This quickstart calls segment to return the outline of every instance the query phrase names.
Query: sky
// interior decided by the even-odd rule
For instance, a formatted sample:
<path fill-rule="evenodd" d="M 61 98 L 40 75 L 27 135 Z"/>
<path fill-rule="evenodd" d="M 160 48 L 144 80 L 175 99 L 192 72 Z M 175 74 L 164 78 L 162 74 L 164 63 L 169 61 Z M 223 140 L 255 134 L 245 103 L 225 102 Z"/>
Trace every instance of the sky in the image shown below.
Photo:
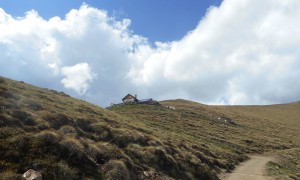
<path fill-rule="evenodd" d="M 130 30 L 135 34 L 142 35 L 148 39 L 150 43 L 157 41 L 171 41 L 178 40 L 184 36 L 189 31 L 193 30 L 196 26 L 201 18 L 203 17 L 210 6 L 219 6 L 222 1 L 220 0 L 207 0 L 203 1 L 199 0 L 180 0 L 176 1 L 172 0 L 130 0 L 130 2 L 122 0 L 90 0 L 84 1 L 80 0 L 64 1 L 54 0 L 50 1 L 42 0 L 0 0 L 0 7 L 13 16 L 18 17 L 22 17 L 27 12 L 33 9 L 37 11 L 40 16 L 47 20 L 55 16 L 62 18 L 72 9 L 77 9 L 84 3 L 92 7 L 98 8 L 100 10 L 106 11 L 109 16 L 119 20 L 126 18 L 131 20 Z"/>
<path fill-rule="evenodd" d="M 138 95 L 138 98 L 153 98 L 158 100 L 169 99 L 186 99 L 207 104 L 224 104 L 235 105 L 287 103 L 300 100 L 300 25 L 299 21 L 300 17 L 300 1 L 296 0 L 216 0 L 158 1 L 132 0 L 130 4 L 120 0 L 112 1 L 52 1 L 30 0 L 26 1 L 10 0 L 0 0 L 0 75 L 39 86 L 63 91 L 75 97 L 86 100 L 104 107 L 112 103 L 119 103 L 123 97 L 129 93 Z"/>

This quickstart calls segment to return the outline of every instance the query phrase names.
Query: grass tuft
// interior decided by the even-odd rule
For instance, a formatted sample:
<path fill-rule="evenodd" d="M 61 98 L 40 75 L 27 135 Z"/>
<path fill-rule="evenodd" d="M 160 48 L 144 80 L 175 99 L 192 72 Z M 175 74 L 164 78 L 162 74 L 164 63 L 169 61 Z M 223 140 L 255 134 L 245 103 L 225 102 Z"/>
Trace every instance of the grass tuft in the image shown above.
<path fill-rule="evenodd" d="M 59 142 L 60 141 L 60 137 L 59 136 L 56 132 L 48 130 L 44 130 L 46 131 L 43 131 L 37 134 L 36 137 L 41 141 L 48 145 L 55 144 Z"/>
<path fill-rule="evenodd" d="M 79 140 L 72 137 L 65 137 L 60 143 L 61 146 L 63 151 L 64 151 L 63 155 L 67 156 L 65 157 L 73 158 L 75 157 L 79 159 L 83 156 L 84 151 L 84 147 L 82 145 L 79 141 Z"/>
<path fill-rule="evenodd" d="M 76 131 L 74 127 L 69 125 L 66 125 L 62 126 L 59 130 L 60 132 L 66 135 L 69 134 L 74 134 L 75 136 L 76 132 Z"/>
<path fill-rule="evenodd" d="M 72 119 L 68 117 L 63 114 L 59 114 L 45 113 L 43 116 L 44 119 L 49 123 L 50 127 L 55 128 L 53 129 L 58 129 L 62 126 L 64 125 L 68 125 L 73 124 L 73 120 Z"/>
<path fill-rule="evenodd" d="M 58 162 L 60 163 L 55 164 L 57 165 L 53 167 L 53 171 L 51 172 L 55 178 L 56 179 L 63 179 L 68 180 L 79 179 L 79 174 L 78 170 L 69 166 L 65 161 L 62 160 Z"/>
<path fill-rule="evenodd" d="M 5 82 L 5 81 L 1 76 L 0 78 L 0 84 L 4 84 Z"/>
<path fill-rule="evenodd" d="M 149 138 L 144 135 L 143 134 L 136 131 L 129 131 L 125 129 L 114 129 L 110 132 L 112 133 L 113 142 L 119 146 L 119 147 L 123 148 L 127 146 L 128 144 L 133 143 L 143 145 L 147 145 Z"/>
<path fill-rule="evenodd" d="M 22 180 L 22 176 L 19 174 L 18 174 L 11 170 L 5 170 L 5 171 L 0 173 L 0 176 L 2 180 L 13 180 L 11 179 L 18 180 Z"/>
<path fill-rule="evenodd" d="M 130 180 L 131 178 L 130 173 L 126 166 L 123 162 L 124 161 L 116 160 L 110 160 L 110 161 L 104 164 L 102 168 L 102 172 L 103 171 L 105 175 L 105 179 L 112 180 L 118 179 L 119 180 Z"/>

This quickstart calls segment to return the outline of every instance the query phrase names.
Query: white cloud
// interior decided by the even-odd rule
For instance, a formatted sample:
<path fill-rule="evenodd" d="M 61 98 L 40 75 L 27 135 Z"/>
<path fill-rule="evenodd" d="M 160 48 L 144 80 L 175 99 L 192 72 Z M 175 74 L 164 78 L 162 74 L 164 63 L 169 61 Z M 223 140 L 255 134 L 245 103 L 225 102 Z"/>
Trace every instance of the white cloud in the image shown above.
<path fill-rule="evenodd" d="M 300 96 L 300 88 L 298 79 L 300 78 L 299 64 L 300 66 L 300 40 L 298 35 L 300 32 L 300 24 L 297 22 L 300 17 L 300 13 L 297 9 L 300 5 L 299 1 L 293 0 L 277 1 L 271 0 L 267 0 L 263 2 L 246 0 L 242 1 L 236 0 L 225 0 L 219 8 L 212 7 L 194 30 L 190 32 L 178 42 L 171 42 L 169 50 L 161 52 L 159 48 L 144 61 L 142 70 L 135 76 L 140 84 L 144 84 L 150 92 L 155 92 L 163 96 L 170 97 L 169 93 L 174 97 L 186 97 L 190 99 L 216 104 L 220 103 L 239 104 L 259 104 L 278 103 L 299 100 Z"/>
<path fill-rule="evenodd" d="M 129 28 L 131 21 L 127 19 L 117 21 L 108 16 L 106 12 L 84 5 L 77 10 L 71 10 L 63 20 L 56 16 L 46 21 L 34 11 L 27 12 L 25 17 L 13 17 L 0 8 L 0 75 L 22 80 L 38 85 L 66 91 L 72 94 L 101 105 L 107 105 L 111 102 L 117 102 L 127 93 L 136 93 L 141 97 L 152 97 L 157 99 L 172 98 L 185 98 L 205 103 L 222 104 L 258 104 L 279 103 L 300 100 L 300 35 L 299 12 L 300 0 L 268 0 L 262 1 L 254 0 L 224 0 L 220 7 L 211 7 L 195 29 L 185 35 L 181 40 L 172 42 L 157 42 L 155 47 L 150 46 L 146 38 L 138 35 L 134 35 Z"/>
<path fill-rule="evenodd" d="M 90 87 L 89 83 L 93 81 L 93 80 L 96 76 L 97 75 L 93 73 L 90 66 L 86 63 L 80 63 L 73 66 L 68 67 L 64 67 L 61 69 L 63 77 L 64 76 L 66 77 L 61 80 L 61 81 L 64 86 L 64 87 L 72 89 L 76 91 L 77 93 L 82 95 L 85 94 Z"/>
<path fill-rule="evenodd" d="M 21 80 L 41 86 L 66 91 L 74 96 L 81 95 L 81 98 L 87 98 L 97 104 L 106 105 L 110 102 L 120 98 L 125 93 L 129 92 L 132 88 L 133 84 L 127 75 L 132 63 L 129 53 L 134 51 L 137 47 L 143 44 L 147 44 L 146 39 L 137 35 L 131 35 L 129 28 L 130 22 L 129 18 L 121 21 L 116 21 L 112 18 L 104 11 L 83 5 L 79 10 L 74 9 L 69 12 L 63 20 L 58 17 L 53 17 L 47 21 L 40 17 L 37 12 L 33 11 L 27 12 L 25 17 L 14 18 L 1 9 L 0 12 L 0 59 L 1 75 Z M 93 74 L 98 74 L 96 79 Z"/>

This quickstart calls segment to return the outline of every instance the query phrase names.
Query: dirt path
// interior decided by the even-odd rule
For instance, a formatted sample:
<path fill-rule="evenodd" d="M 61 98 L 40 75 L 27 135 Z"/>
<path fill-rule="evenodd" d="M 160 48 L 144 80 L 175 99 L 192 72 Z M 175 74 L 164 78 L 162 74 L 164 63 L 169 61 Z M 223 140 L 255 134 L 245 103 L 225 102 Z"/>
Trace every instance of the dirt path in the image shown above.
<path fill-rule="evenodd" d="M 269 161 L 274 161 L 275 158 L 270 156 L 251 156 L 249 160 L 245 162 L 240 164 L 232 173 L 227 174 L 222 178 L 220 179 L 225 180 L 273 180 L 274 178 L 270 176 L 267 175 L 266 170 L 266 166 Z"/>

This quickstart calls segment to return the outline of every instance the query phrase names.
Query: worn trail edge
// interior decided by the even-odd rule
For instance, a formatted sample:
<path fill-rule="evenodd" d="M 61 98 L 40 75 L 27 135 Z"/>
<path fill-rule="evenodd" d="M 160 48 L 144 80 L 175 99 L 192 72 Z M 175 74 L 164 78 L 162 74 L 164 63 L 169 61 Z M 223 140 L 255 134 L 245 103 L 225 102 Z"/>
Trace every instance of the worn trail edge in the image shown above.
<path fill-rule="evenodd" d="M 267 175 L 267 170 L 266 170 L 268 162 L 276 160 L 275 159 L 275 158 L 271 156 L 262 156 L 256 155 L 258 156 L 251 156 L 249 160 L 245 162 L 240 164 L 232 173 L 227 174 L 223 177 L 220 179 L 225 180 L 272 180 L 276 178 Z"/>

